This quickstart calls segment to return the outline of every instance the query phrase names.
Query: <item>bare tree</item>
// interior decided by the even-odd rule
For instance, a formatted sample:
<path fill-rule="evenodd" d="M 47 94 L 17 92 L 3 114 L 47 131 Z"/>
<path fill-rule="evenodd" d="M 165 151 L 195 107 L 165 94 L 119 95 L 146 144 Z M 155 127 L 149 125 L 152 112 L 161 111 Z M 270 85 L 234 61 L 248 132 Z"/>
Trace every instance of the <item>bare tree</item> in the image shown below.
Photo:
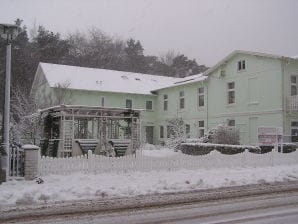
<path fill-rule="evenodd" d="M 181 54 L 174 51 L 176 50 L 171 49 L 173 50 L 170 50 L 163 54 L 161 54 L 160 59 L 161 62 L 169 66 L 172 66 L 173 65 L 173 61 L 175 57 L 176 58 L 179 55 Z"/>

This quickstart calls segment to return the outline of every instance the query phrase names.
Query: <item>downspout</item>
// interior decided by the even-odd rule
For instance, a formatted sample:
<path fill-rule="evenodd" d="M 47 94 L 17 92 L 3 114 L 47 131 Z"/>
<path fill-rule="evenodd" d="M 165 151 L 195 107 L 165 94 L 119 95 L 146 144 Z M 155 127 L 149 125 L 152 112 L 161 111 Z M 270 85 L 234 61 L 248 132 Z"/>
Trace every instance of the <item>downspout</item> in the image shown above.
<path fill-rule="evenodd" d="M 281 76 L 282 74 L 281 81 L 281 86 L 282 84 L 281 88 L 282 94 L 281 93 L 282 101 L 282 125 L 283 131 L 282 129 L 283 133 L 282 133 L 284 136 L 285 132 L 285 120 L 286 106 L 284 88 L 285 90 L 284 85 L 285 68 L 285 60 L 283 57 L 281 60 Z"/>
<path fill-rule="evenodd" d="M 208 92 L 208 88 L 207 81 L 206 83 L 204 79 L 203 84 L 207 84 L 205 85 L 206 87 L 206 133 L 209 129 L 209 112 L 208 110 L 209 106 L 209 102 L 208 98 L 209 94 Z"/>

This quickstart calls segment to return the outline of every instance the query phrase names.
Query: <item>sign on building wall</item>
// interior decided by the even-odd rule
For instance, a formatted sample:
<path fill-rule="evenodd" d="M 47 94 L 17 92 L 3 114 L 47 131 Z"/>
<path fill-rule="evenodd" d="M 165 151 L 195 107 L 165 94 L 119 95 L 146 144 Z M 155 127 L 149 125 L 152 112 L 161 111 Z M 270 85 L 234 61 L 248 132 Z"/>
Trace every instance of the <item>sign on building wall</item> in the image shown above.
<path fill-rule="evenodd" d="M 281 143 L 282 138 L 283 134 L 283 130 L 282 127 L 258 127 L 258 141 L 260 145 L 275 145 L 279 143 Z"/>

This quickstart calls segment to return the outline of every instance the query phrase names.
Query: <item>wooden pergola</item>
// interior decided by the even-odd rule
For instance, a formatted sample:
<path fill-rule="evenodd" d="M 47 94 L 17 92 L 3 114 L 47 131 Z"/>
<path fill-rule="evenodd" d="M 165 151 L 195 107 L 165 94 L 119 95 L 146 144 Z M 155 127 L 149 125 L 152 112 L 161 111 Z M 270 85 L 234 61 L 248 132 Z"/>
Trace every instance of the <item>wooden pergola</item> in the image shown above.
<path fill-rule="evenodd" d="M 41 133 L 41 142 L 47 142 L 47 144 L 42 146 L 42 154 L 60 157 L 65 157 L 81 155 L 84 152 L 77 147 L 77 142 L 83 141 L 85 145 L 96 144 L 95 154 L 101 154 L 108 148 L 111 141 L 124 141 L 129 142 L 130 152 L 135 152 L 140 144 L 140 116 L 141 110 L 117 108 L 109 108 L 93 106 L 67 105 L 58 106 L 47 108 L 40 111 L 43 125 Z"/>

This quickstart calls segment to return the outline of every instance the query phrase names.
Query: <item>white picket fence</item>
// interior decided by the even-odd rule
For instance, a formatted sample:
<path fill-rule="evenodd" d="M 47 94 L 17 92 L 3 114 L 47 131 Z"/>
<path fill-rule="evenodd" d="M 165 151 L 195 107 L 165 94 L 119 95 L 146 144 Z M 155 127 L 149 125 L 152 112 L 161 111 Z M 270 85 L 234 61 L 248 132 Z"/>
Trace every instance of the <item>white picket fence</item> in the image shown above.
<path fill-rule="evenodd" d="M 293 164 L 298 164 L 298 152 L 288 153 L 283 154 L 275 151 L 264 154 L 255 154 L 247 152 L 234 155 L 225 155 L 215 151 L 203 156 L 194 156 L 182 154 L 178 154 L 174 156 L 164 157 L 150 157 L 142 155 L 141 150 L 135 155 L 120 157 L 108 157 L 96 155 L 89 151 L 88 154 L 80 157 L 61 158 L 41 157 L 39 163 L 39 175 L 43 176 L 53 174 L 65 175 L 75 173 L 77 172 L 97 174 L 102 173 L 117 173 L 153 171 L 167 170 L 172 171 L 182 169 L 200 169 L 223 168 L 233 168 L 256 167 L 273 166 Z"/>

